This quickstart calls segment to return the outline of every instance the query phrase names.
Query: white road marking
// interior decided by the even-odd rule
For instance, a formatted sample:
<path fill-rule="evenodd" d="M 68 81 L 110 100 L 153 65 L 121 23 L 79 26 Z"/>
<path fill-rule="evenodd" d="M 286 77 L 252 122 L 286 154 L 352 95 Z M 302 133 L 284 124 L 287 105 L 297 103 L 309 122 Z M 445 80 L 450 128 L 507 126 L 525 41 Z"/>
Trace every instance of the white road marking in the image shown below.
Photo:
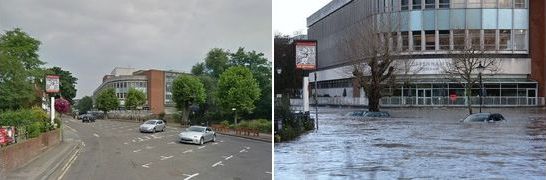
<path fill-rule="evenodd" d="M 185 155 L 185 153 L 194 152 L 192 151 L 194 150 L 190 149 L 183 152 Z"/>
<path fill-rule="evenodd" d="M 101 137 L 97 134 L 96 133 L 92 134 L 97 137 Z"/>
<path fill-rule="evenodd" d="M 61 174 L 57 179 L 57 180 L 61 180 L 64 176 L 68 170 L 77 158 L 81 149 L 78 149 L 72 156 L 68 162 L 62 169 L 62 173 Z"/>
<path fill-rule="evenodd" d="M 250 147 L 246 147 L 245 145 L 245 149 L 250 149 Z"/>
<path fill-rule="evenodd" d="M 139 141 L 143 141 L 145 140 L 139 137 L 138 138 Z"/>
<path fill-rule="evenodd" d="M 146 136 L 143 137 L 147 139 L 149 139 L 147 140 L 152 139 L 150 137 Z"/>
<path fill-rule="evenodd" d="M 200 174 L 198 173 L 196 173 L 191 175 L 185 174 L 182 175 L 187 176 L 184 180 L 188 180 Z"/>
<path fill-rule="evenodd" d="M 219 143 L 216 142 L 214 143 L 213 144 L 213 145 L 217 145 Z"/>
<path fill-rule="evenodd" d="M 223 167 L 222 161 L 220 161 L 212 165 L 212 167 L 217 167 L 215 166 L 222 165 Z"/>
<path fill-rule="evenodd" d="M 151 146 L 147 146 L 144 148 L 149 149 L 153 149 L 155 147 Z"/>
<path fill-rule="evenodd" d="M 143 165 L 142 166 L 142 167 L 149 168 L 149 165 L 153 164 L 151 162 Z"/>
<path fill-rule="evenodd" d="M 134 140 L 133 138 L 132 142 L 136 142 L 135 138 Z"/>
<path fill-rule="evenodd" d="M 232 158 L 234 156 L 232 155 L 229 156 L 224 159 L 227 160 L 228 160 Z"/>
<path fill-rule="evenodd" d="M 224 142 L 222 139 L 220 142 Z"/>
<path fill-rule="evenodd" d="M 166 143 L 169 144 L 175 144 L 175 142 L 168 142 L 170 143 Z"/>
<path fill-rule="evenodd" d="M 273 173 L 267 171 L 264 173 L 268 174 L 272 174 Z"/>
<path fill-rule="evenodd" d="M 198 149 L 202 149 L 206 147 L 207 146 L 202 146 L 198 147 Z"/>
<path fill-rule="evenodd" d="M 70 129 L 70 130 L 74 132 L 78 132 L 78 131 L 67 125 L 65 126 Z"/>
<path fill-rule="evenodd" d="M 85 147 L 86 146 L 84 141 L 82 141 L 82 146 Z"/>
<path fill-rule="evenodd" d="M 127 143 L 129 142 L 124 142 L 125 145 L 129 144 Z"/>
<path fill-rule="evenodd" d="M 239 152 L 241 153 L 246 152 L 246 149 L 243 149 Z"/>
<path fill-rule="evenodd" d="M 159 160 L 164 160 L 174 157 L 172 156 L 159 156 L 162 158 Z"/>
<path fill-rule="evenodd" d="M 140 149 L 132 151 L 135 152 L 135 153 L 141 151 L 143 149 Z"/>

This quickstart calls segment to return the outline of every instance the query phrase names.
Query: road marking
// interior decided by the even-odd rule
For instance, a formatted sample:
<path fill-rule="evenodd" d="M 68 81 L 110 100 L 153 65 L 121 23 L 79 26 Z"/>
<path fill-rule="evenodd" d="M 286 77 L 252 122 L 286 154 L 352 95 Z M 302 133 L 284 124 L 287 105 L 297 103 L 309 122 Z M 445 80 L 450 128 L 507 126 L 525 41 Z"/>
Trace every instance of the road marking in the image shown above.
<path fill-rule="evenodd" d="M 193 152 L 193 150 L 191 149 L 184 151 L 183 154 L 191 152 Z"/>
<path fill-rule="evenodd" d="M 155 147 L 151 146 L 147 146 L 144 148 L 149 149 L 153 149 Z"/>
<path fill-rule="evenodd" d="M 168 142 L 170 143 L 166 143 L 169 144 L 175 144 L 175 142 Z"/>
<path fill-rule="evenodd" d="M 206 147 L 207 146 L 202 146 L 198 147 L 198 149 L 202 149 Z"/>
<path fill-rule="evenodd" d="M 239 152 L 241 153 L 246 152 L 246 149 L 243 149 Z"/>
<path fill-rule="evenodd" d="M 217 145 L 219 143 L 216 142 L 214 143 L 213 144 L 213 145 Z"/>
<path fill-rule="evenodd" d="M 222 139 L 220 142 L 224 142 Z"/>
<path fill-rule="evenodd" d="M 70 161 L 66 164 L 65 165 L 62 169 L 62 173 L 61 174 L 57 179 L 57 180 L 61 180 L 64 176 L 73 163 L 74 163 L 78 156 L 81 149 L 79 148 L 71 157 L 69 160 Z"/>
<path fill-rule="evenodd" d="M 232 155 L 229 156 L 224 159 L 227 160 L 228 160 L 232 158 L 234 156 Z"/>
<path fill-rule="evenodd" d="M 149 165 L 153 164 L 150 162 L 151 163 L 143 164 L 142 167 L 149 168 Z"/>
<path fill-rule="evenodd" d="M 267 171 L 264 173 L 268 174 L 272 174 L 273 173 Z"/>
<path fill-rule="evenodd" d="M 86 146 L 84 141 L 82 141 L 83 148 L 84 147 Z"/>
<path fill-rule="evenodd" d="M 129 142 L 124 142 L 125 145 L 129 144 L 127 143 Z"/>
<path fill-rule="evenodd" d="M 140 149 L 132 151 L 135 152 L 135 153 L 141 151 L 143 149 Z"/>
<path fill-rule="evenodd" d="M 133 138 L 132 142 L 136 142 L 135 138 L 134 140 Z"/>
<path fill-rule="evenodd" d="M 245 146 L 245 149 L 250 149 L 250 147 Z"/>
<path fill-rule="evenodd" d="M 162 158 L 159 160 L 164 160 L 174 157 L 172 156 L 159 156 Z"/>
<path fill-rule="evenodd" d="M 220 161 L 212 165 L 212 167 L 217 167 L 215 166 L 222 165 L 223 167 L 222 161 Z"/>
<path fill-rule="evenodd" d="M 196 173 L 191 175 L 185 174 L 182 175 L 187 176 L 184 180 L 188 180 L 200 174 L 198 173 Z"/>
<path fill-rule="evenodd" d="M 75 132 L 79 132 L 78 131 L 67 125 L 66 126 L 66 127 Z"/>
<path fill-rule="evenodd" d="M 139 137 L 138 138 L 139 141 L 143 141 L 145 140 Z"/>
<path fill-rule="evenodd" d="M 92 134 L 97 137 L 101 137 L 97 134 L 96 133 Z"/>
<path fill-rule="evenodd" d="M 143 137 L 147 139 L 147 140 L 152 139 L 150 137 L 146 136 Z"/>

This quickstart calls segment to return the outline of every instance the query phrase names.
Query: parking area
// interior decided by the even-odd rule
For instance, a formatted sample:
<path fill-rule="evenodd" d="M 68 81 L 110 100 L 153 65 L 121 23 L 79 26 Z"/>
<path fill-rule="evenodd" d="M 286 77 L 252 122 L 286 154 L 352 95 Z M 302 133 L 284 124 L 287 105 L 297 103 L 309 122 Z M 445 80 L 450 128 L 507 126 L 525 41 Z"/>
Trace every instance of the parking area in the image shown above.
<path fill-rule="evenodd" d="M 165 132 L 149 133 L 142 133 L 138 131 L 139 123 L 104 120 L 98 120 L 93 123 L 85 123 L 69 118 L 65 122 L 65 130 L 73 131 L 77 133 L 83 141 L 82 148 L 78 156 L 64 178 L 69 179 L 81 179 L 82 174 L 89 174 L 83 179 L 158 179 L 162 178 L 169 179 L 271 179 L 271 144 L 263 142 L 218 134 L 215 142 L 208 142 L 203 145 L 185 144 L 177 142 L 177 134 L 183 129 L 167 126 Z"/>

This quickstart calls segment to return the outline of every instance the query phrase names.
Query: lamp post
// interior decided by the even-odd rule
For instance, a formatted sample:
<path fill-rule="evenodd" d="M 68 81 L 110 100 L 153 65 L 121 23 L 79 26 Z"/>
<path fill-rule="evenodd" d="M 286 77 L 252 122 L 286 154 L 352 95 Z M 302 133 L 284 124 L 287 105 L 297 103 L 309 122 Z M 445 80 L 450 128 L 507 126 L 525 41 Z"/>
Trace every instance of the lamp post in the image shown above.
<path fill-rule="evenodd" d="M 480 98 L 479 101 L 480 105 L 479 110 L 480 114 L 482 112 L 483 98 L 482 100 L 483 96 L 483 87 L 482 78 L 482 74 L 485 69 L 485 67 L 480 63 L 478 67 L 477 68 L 477 69 L 479 73 L 478 76 L 479 74 L 479 81 L 480 85 L 479 88 L 480 86 L 479 94 Z"/>
<path fill-rule="evenodd" d="M 237 124 L 237 115 L 236 108 L 232 108 L 232 110 L 234 113 L 234 120 L 236 126 Z"/>

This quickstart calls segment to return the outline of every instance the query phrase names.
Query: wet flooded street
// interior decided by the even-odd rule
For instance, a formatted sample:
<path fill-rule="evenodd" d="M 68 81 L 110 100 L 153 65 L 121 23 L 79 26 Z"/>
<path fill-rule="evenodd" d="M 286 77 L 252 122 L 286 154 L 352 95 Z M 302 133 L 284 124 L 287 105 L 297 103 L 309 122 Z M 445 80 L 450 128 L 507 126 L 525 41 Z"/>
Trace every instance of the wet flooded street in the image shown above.
<path fill-rule="evenodd" d="M 282 179 L 434 179 L 489 178 L 512 179 L 546 179 L 546 113 L 544 109 L 522 108 L 485 109 L 484 112 L 501 112 L 508 120 L 503 122 L 489 123 L 459 123 L 466 115 L 466 109 L 383 109 L 391 114 L 394 118 L 374 119 L 355 118 L 344 116 L 348 112 L 358 110 L 343 108 L 321 108 L 319 116 L 319 130 L 305 134 L 293 141 L 275 144 L 275 179 Z"/>

